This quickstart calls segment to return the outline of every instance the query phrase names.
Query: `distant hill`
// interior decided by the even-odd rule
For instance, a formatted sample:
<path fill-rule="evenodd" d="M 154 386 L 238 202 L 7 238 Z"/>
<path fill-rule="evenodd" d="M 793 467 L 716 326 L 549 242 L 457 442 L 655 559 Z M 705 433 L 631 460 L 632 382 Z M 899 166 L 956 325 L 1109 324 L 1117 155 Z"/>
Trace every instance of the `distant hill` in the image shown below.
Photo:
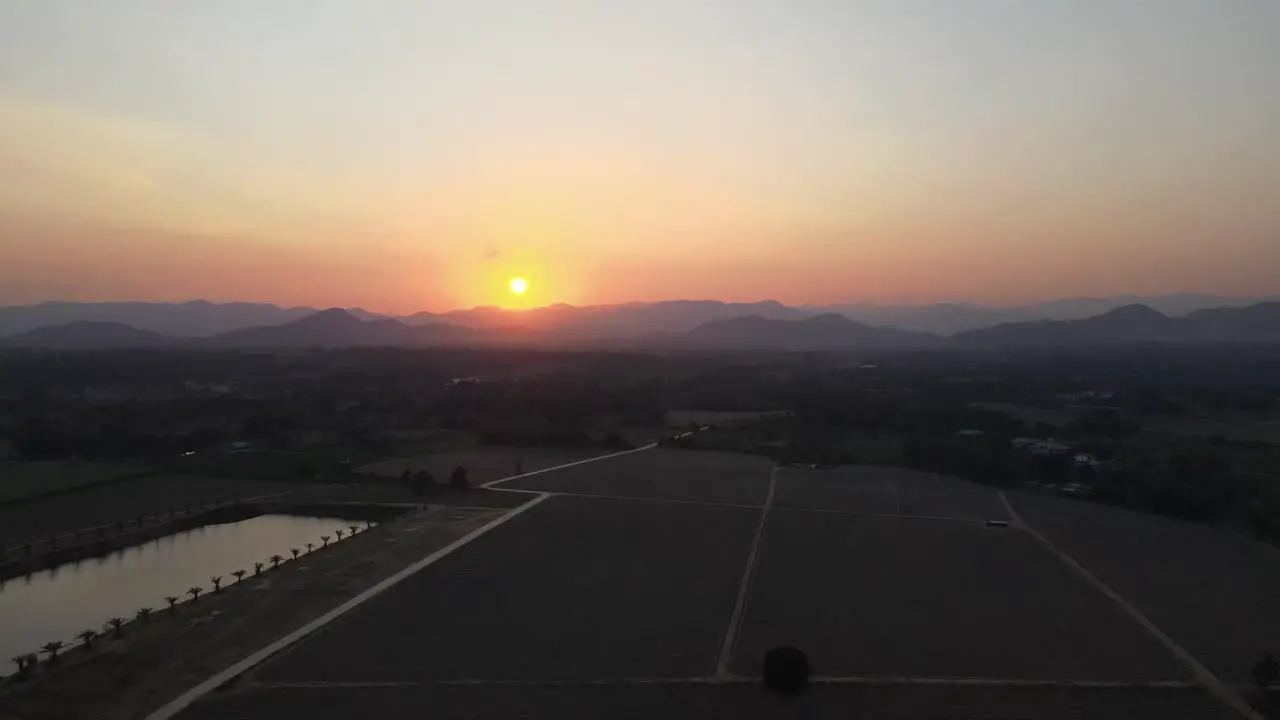
<path fill-rule="evenodd" d="M 120 323 L 174 337 L 206 337 L 242 328 L 283 324 L 314 314 L 318 310 L 307 307 L 284 308 L 270 304 L 248 303 L 218 303 L 196 300 L 182 303 L 111 302 L 96 303 L 52 302 L 21 306 L 0 307 L 0 336 L 13 334 L 37 328 L 83 321 Z M 360 319 L 377 319 L 377 315 L 355 308 L 347 311 Z"/>
<path fill-rule="evenodd" d="M 10 347 L 61 349 L 110 349 L 167 347 L 176 344 L 176 340 L 151 331 L 138 329 L 122 323 L 80 321 L 29 330 L 1 339 L 0 344 Z"/>
<path fill-rule="evenodd" d="M 867 325 L 833 313 L 828 313 L 800 320 L 785 320 L 754 316 L 743 317 L 707 322 L 688 332 L 683 339 L 686 345 L 706 349 L 762 349 L 790 351 L 853 350 L 865 349 L 921 347 L 939 344 L 941 340 L 935 336 Z"/>
<path fill-rule="evenodd" d="M 1191 328 L 1191 333 L 1197 340 L 1205 342 L 1249 342 L 1280 343 L 1280 301 L 1260 303 L 1242 308 L 1216 308 L 1197 311 L 1186 316 L 1185 320 Z"/>
<path fill-rule="evenodd" d="M 814 312 L 835 312 L 855 320 L 873 325 L 946 335 L 950 335 L 1005 323 L 1018 323 L 1048 320 L 1075 320 L 1096 316 L 1127 305 L 1142 304 L 1169 316 L 1182 316 L 1204 309 L 1242 307 L 1280 299 L 1276 297 L 1228 297 L 1196 293 L 1178 293 L 1158 296 L 1127 295 L 1096 298 L 1071 298 L 1007 307 L 991 307 L 967 303 L 942 303 L 927 305 L 896 305 L 852 304 L 817 306 L 804 306 L 799 309 Z"/>
<path fill-rule="evenodd" d="M 281 325 L 240 329 L 202 340 L 200 344 L 208 347 L 239 348 L 362 347 L 416 347 L 449 344 L 466 340 L 475 336 L 476 332 L 468 328 L 444 324 L 436 324 L 413 327 L 392 319 L 362 320 L 344 309 L 333 308 Z"/>
<path fill-rule="evenodd" d="M 1038 346 L 1069 346 L 1148 343 L 1280 342 L 1280 303 L 1259 303 L 1245 308 L 1222 308 L 1198 311 L 1184 317 L 1170 317 L 1144 305 L 1127 305 L 1096 316 L 1078 320 L 1008 323 L 958 334 L 953 339 L 956 343 L 969 345 Z"/>

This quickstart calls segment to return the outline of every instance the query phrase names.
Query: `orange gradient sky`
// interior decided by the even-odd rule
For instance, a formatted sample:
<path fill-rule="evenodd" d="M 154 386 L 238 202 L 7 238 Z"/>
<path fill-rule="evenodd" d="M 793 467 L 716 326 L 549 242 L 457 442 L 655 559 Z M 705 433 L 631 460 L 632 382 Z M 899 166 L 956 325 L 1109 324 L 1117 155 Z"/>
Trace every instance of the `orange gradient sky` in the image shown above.
<path fill-rule="evenodd" d="M 1244 295 L 1280 292 L 1280 82 L 1280 4 L 1267 0 L 1061 0 L 955 3 L 948 0 L 662 0 L 604 3 L 563 0 L 355 3 L 338 0 L 46 3 L 0 2 L 0 305 L 49 300 L 240 300 L 406 312 L 478 305 L 594 304 L 679 298 L 776 299 L 789 303 L 970 301 L 1005 304 L 1065 296 L 1198 291 Z M 527 277 L 530 291 L 518 299 L 507 290 L 511 276 Z"/>

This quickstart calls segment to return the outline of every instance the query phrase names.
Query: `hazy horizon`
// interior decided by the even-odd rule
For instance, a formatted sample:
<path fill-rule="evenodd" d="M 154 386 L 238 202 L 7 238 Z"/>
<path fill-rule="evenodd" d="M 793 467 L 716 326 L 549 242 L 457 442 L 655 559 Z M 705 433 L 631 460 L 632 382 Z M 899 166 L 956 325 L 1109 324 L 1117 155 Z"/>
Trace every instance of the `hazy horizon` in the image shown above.
<path fill-rule="evenodd" d="M 1240 297 L 1280 293 L 1280 145 L 1273 133 L 1280 124 L 1280 5 L 1269 0 L 994 1 L 965 7 L 943 1 L 651 1 L 600 6 L 567 0 L 345 3 L 338 0 L 194 5 L 145 0 L 72 4 L 0 0 L 0 281 L 0 306 L 52 300 L 243 301 L 403 313 L 479 306 L 597 305 L 691 297 L 804 304 L 969 302 L 1002 307 L 1050 299 L 1197 292 Z M 523 298 L 505 291 L 516 275 L 530 280 Z"/>

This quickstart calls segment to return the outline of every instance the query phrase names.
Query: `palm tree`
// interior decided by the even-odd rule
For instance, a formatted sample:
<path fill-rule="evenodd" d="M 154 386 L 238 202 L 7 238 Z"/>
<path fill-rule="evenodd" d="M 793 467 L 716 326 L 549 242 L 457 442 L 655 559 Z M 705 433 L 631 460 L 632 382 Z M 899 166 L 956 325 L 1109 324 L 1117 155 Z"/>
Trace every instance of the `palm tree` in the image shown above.
<path fill-rule="evenodd" d="M 49 655 L 49 660 L 50 664 L 56 664 L 58 657 L 58 653 L 63 649 L 64 645 L 61 641 L 52 641 L 42 646 L 41 651 Z"/>
<path fill-rule="evenodd" d="M 265 564 L 266 563 L 260 562 L 254 562 L 254 575 L 260 575 Z"/>
<path fill-rule="evenodd" d="M 344 537 L 345 529 L 336 529 L 335 533 L 337 540 L 340 541 Z"/>
<path fill-rule="evenodd" d="M 144 624 L 148 623 L 153 611 L 151 607 L 143 607 L 135 611 L 135 619 Z"/>
<path fill-rule="evenodd" d="M 210 581 L 213 586 L 213 592 L 220 592 L 221 584 L 222 580 L 222 576 L 211 576 Z"/>
<path fill-rule="evenodd" d="M 180 597 L 176 596 L 167 596 L 163 599 L 167 602 L 169 611 L 174 612 L 176 608 L 176 604 L 180 601 Z"/>
<path fill-rule="evenodd" d="M 312 552 L 314 546 L 313 543 L 305 543 L 306 551 L 308 554 Z"/>
<path fill-rule="evenodd" d="M 282 562 L 284 558 L 280 555 L 276 554 L 268 558 L 272 565 L 273 569 L 278 567 L 278 565 Z"/>
<path fill-rule="evenodd" d="M 294 560 L 298 558 L 300 551 L 298 548 L 291 548 L 290 551 Z"/>
<path fill-rule="evenodd" d="M 359 531 L 359 527 L 360 526 L 353 524 L 348 527 L 351 535 L 355 535 Z"/>
<path fill-rule="evenodd" d="M 187 593 L 191 595 L 193 599 L 193 603 L 198 602 L 198 598 L 203 591 L 202 587 L 196 586 L 188 589 Z"/>
<path fill-rule="evenodd" d="M 118 617 L 111 617 L 104 625 L 104 629 L 108 627 L 112 629 L 114 637 L 120 637 L 122 633 L 122 628 L 126 621 L 122 618 Z"/>
<path fill-rule="evenodd" d="M 81 641 L 83 647 L 87 650 L 91 648 L 93 640 L 97 638 L 98 634 L 97 632 L 91 629 L 87 629 L 77 633 L 76 638 Z"/>
<path fill-rule="evenodd" d="M 238 569 L 231 574 L 236 578 L 237 582 L 241 582 L 246 574 L 246 571 L 242 569 Z"/>
<path fill-rule="evenodd" d="M 322 535 L 320 539 L 322 540 L 322 547 L 327 547 L 330 540 L 330 536 L 326 535 Z"/>

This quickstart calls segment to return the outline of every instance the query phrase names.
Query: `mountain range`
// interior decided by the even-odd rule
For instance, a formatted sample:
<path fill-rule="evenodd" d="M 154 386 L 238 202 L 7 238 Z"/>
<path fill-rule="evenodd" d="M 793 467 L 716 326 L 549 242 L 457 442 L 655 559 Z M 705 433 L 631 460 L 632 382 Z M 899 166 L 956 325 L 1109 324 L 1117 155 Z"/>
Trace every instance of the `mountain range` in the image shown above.
<path fill-rule="evenodd" d="M 819 313 L 774 303 L 724 303 L 713 301 L 674 301 L 659 303 L 579 308 L 561 305 L 520 312 L 492 308 L 391 318 L 356 310 L 335 308 L 321 311 L 236 305 L 220 316 L 222 306 L 205 303 L 194 311 L 205 318 L 217 316 L 217 323 L 229 323 L 228 317 L 259 311 L 275 322 L 206 335 L 166 333 L 114 320 L 76 320 L 24 330 L 0 338 L 0 346 L 61 349 L 186 347 L 229 348 L 520 346 L 711 350 L 722 349 L 804 351 L 942 347 L 1085 346 L 1127 343 L 1280 343 L 1280 302 L 1262 302 L 1245 306 L 1202 309 L 1174 317 L 1144 304 L 1126 304 L 1080 319 L 1007 322 L 946 336 L 860 322 L 840 313 Z M 160 311 L 149 307 L 147 316 L 173 322 L 185 304 Z M 57 312 L 68 312 L 63 303 Z"/>
<path fill-rule="evenodd" d="M 481 307 L 438 313 L 423 312 L 402 316 L 373 313 L 359 308 L 347 308 L 347 313 L 361 320 L 395 319 L 412 326 L 443 323 L 478 329 L 521 328 L 553 334 L 562 339 L 619 338 L 664 332 L 684 332 L 711 321 L 754 316 L 777 320 L 798 320 L 831 313 L 865 324 L 919 332 L 947 335 L 1014 322 L 1085 319 L 1127 305 L 1142 304 L 1169 316 L 1183 316 L 1202 309 L 1240 307 L 1267 301 L 1280 301 L 1280 297 L 1233 298 L 1191 293 L 1147 297 L 1131 296 L 1067 299 L 1010 307 L 990 307 L 956 302 L 914 306 L 857 304 L 790 307 L 774 301 L 743 303 L 686 300 L 577 307 L 561 304 L 524 310 Z M 120 323 L 172 337 L 209 337 L 245 328 L 282 325 L 316 314 L 320 309 L 308 307 L 286 307 L 257 303 L 215 303 L 199 300 L 181 303 L 108 302 L 98 303 L 50 302 L 21 306 L 0 307 L 0 337 L 39 328 L 83 321 Z"/>

